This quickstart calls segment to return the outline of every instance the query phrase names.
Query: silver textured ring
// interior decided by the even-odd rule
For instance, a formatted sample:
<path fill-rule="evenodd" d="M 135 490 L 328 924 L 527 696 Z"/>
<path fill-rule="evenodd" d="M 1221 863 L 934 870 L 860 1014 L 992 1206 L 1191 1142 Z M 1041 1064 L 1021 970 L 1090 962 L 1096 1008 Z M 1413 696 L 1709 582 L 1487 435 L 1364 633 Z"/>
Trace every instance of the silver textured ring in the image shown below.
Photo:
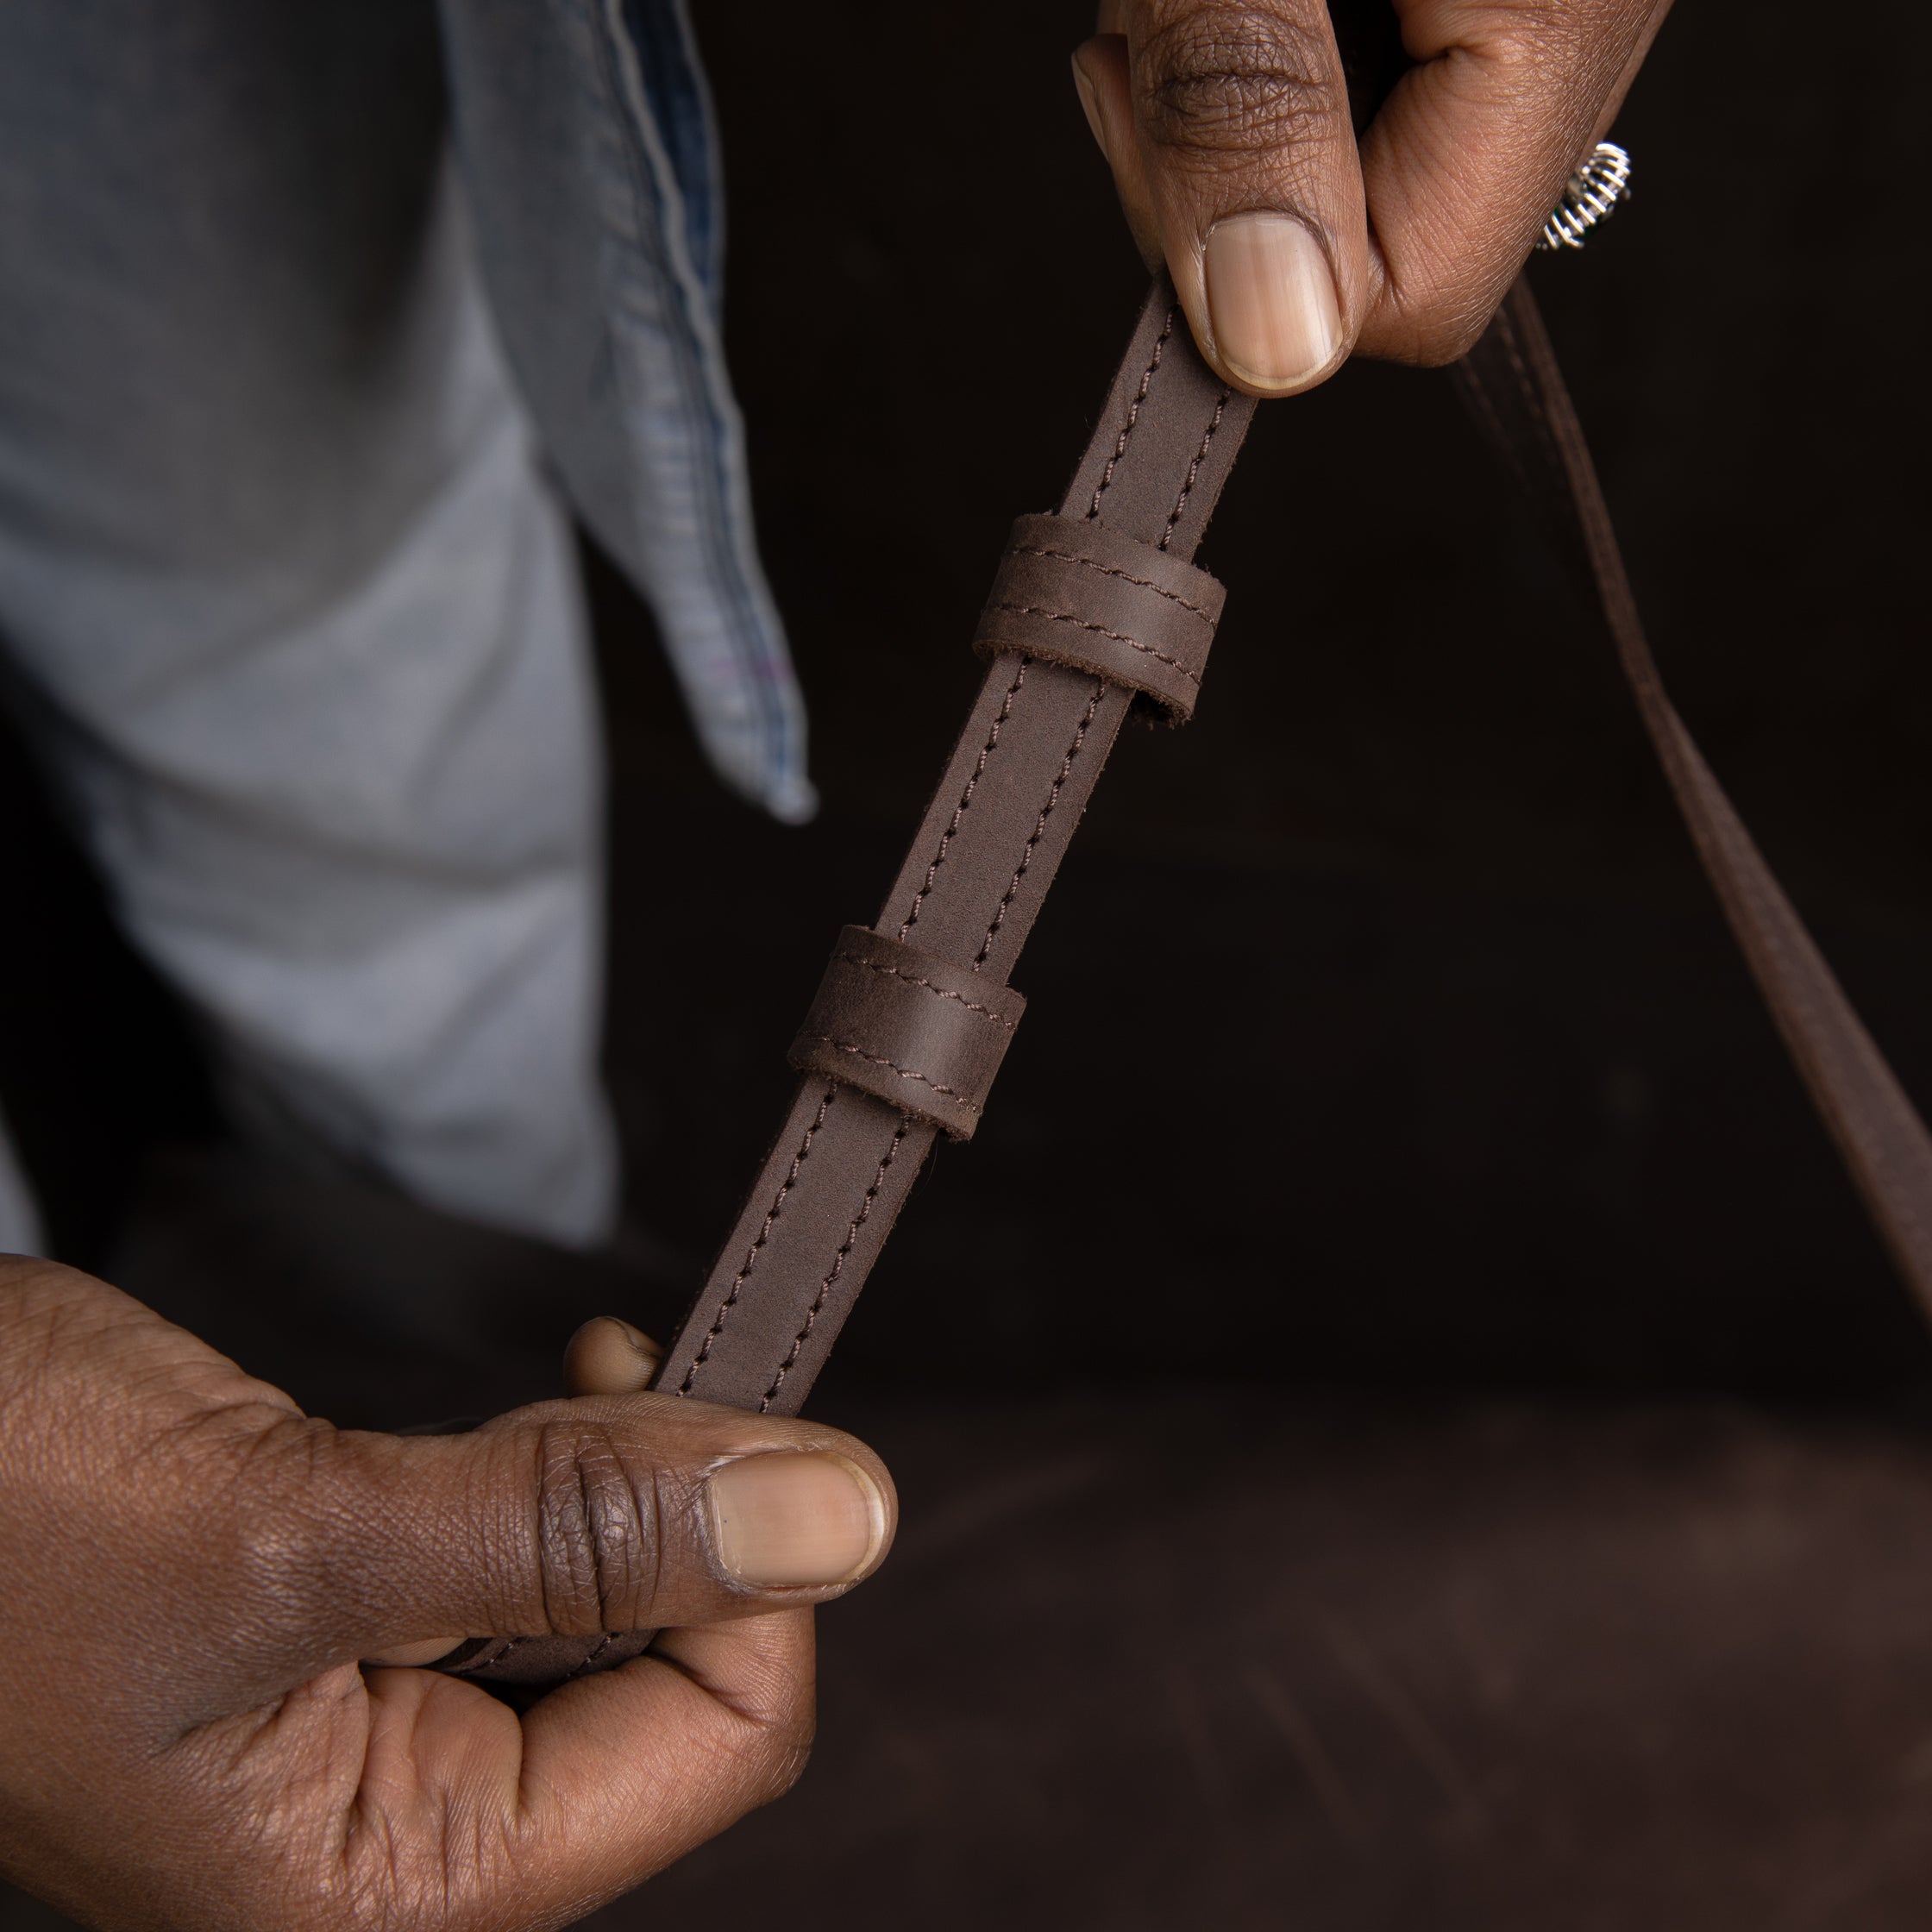
<path fill-rule="evenodd" d="M 1581 248 L 1589 232 L 1609 217 L 1621 201 L 1628 198 L 1631 165 L 1628 152 L 1614 143 L 1597 143 L 1589 158 L 1568 178 L 1561 201 L 1551 214 L 1535 246 L 1539 251 L 1552 252 L 1562 248 Z"/>

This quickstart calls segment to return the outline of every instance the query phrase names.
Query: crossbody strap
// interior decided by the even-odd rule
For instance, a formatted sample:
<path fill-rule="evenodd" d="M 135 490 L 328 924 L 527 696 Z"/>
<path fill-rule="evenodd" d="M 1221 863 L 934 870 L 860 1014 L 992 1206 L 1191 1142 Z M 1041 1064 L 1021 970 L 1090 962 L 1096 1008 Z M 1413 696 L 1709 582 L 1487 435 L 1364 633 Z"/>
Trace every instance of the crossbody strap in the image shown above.
<path fill-rule="evenodd" d="M 1468 399 L 1526 487 L 1552 513 L 1566 539 L 1580 545 L 1638 709 L 1709 878 L 1785 1044 L 1903 1276 L 1932 1315 L 1932 1138 L 1775 878 L 1666 694 L 1644 631 L 1590 451 L 1527 279 L 1519 279 L 1485 336 L 1458 370 Z"/>
<path fill-rule="evenodd" d="M 953 1034 L 1002 1051 L 1019 1015 L 1007 983 L 1124 720 L 1137 700 L 1182 717 L 1191 706 L 1220 603 L 1218 585 L 1189 566 L 1251 420 L 1254 403 L 1224 388 L 1199 359 L 1165 279 L 1151 293 L 1088 445 L 1055 517 L 1021 519 L 981 622 L 979 645 L 991 658 L 980 694 L 873 927 L 841 933 L 830 972 L 792 1050 L 802 1075 L 789 1115 L 657 1378 L 660 1389 L 775 1413 L 796 1413 L 844 1323 L 937 1133 L 969 1134 L 988 1083 L 950 1047 Z"/>
<path fill-rule="evenodd" d="M 1165 278 L 1153 288 L 1087 449 L 1057 511 L 1017 524 L 975 640 L 991 662 L 977 700 L 876 922 L 845 927 L 789 1056 L 801 1076 L 789 1113 L 656 1378 L 658 1390 L 768 1413 L 798 1412 L 938 1135 L 969 1138 L 1025 1005 L 1009 976 L 1123 721 L 1137 704 L 1179 724 L 1190 714 L 1221 605 L 1221 588 L 1191 561 L 1252 417 L 1253 402 L 1223 387 L 1200 359 Z M 1665 693 L 1644 637 L 1589 451 L 1526 280 L 1520 280 L 1459 373 L 1468 398 L 1515 471 L 1588 559 L 1625 672 L 1697 850 L 1786 1044 L 1905 1276 L 1932 1311 L 1932 1142 L 1719 787 Z M 533 1686 L 612 1666 L 643 1652 L 653 1632 L 586 1640 L 554 1636 L 477 1640 L 438 1666 L 455 1674 Z"/>

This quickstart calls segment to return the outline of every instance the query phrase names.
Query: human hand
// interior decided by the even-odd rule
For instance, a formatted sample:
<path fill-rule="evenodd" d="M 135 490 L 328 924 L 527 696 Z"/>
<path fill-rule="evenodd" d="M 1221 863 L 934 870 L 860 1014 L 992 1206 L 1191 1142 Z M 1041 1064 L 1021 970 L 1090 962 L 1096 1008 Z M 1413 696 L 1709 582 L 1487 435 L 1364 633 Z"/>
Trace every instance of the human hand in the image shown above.
<path fill-rule="evenodd" d="M 1324 380 L 1352 353 L 1426 365 L 1452 361 L 1471 346 L 1516 275 L 1571 173 L 1608 129 L 1665 16 L 1671 0 L 1356 0 L 1357 6 L 1391 9 L 1409 66 L 1358 141 L 1327 0 L 1101 0 L 1099 34 L 1075 53 L 1075 76 L 1090 124 L 1109 160 L 1132 231 L 1151 266 L 1164 258 L 1202 354 L 1227 381 L 1255 396 L 1291 395 Z"/>
<path fill-rule="evenodd" d="M 448 1932 L 559 1927 L 633 1885 L 788 1786 L 804 1764 L 812 1726 L 812 1604 L 840 1595 L 883 1559 L 896 1516 L 891 1480 L 871 1452 L 837 1431 L 656 1396 L 607 1394 L 524 1408 L 464 1436 L 407 1438 L 337 1431 L 115 1289 L 51 1264 L 0 1260 L 0 1871 L 91 1928 L 191 1932 Z M 476 1686 L 418 1669 L 358 1665 L 378 1655 L 436 1655 L 461 1634 L 591 1633 L 665 1627 L 646 1658 L 553 1691 L 522 1717 Z M 634 1386 L 649 1363 L 607 1322 L 573 1347 L 577 1386 Z"/>

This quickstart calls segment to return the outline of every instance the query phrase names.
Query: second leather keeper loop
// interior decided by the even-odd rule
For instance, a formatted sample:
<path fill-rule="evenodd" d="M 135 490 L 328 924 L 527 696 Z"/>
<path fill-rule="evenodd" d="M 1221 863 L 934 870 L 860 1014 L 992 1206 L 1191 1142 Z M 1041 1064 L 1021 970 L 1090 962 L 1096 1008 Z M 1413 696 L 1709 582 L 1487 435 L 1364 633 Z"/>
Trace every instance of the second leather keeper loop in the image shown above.
<path fill-rule="evenodd" d="M 858 1088 L 963 1140 L 971 1137 L 1026 1001 L 1016 991 L 969 969 L 860 925 L 844 927 L 809 1013 L 787 1057 L 794 1069 Z"/>
<path fill-rule="evenodd" d="M 1176 725 L 1190 718 L 1226 595 L 1222 586 L 1208 574 L 1093 519 L 1036 515 L 1018 519 L 974 641 L 982 655 L 1017 654 L 1109 680 L 1152 699 Z"/>

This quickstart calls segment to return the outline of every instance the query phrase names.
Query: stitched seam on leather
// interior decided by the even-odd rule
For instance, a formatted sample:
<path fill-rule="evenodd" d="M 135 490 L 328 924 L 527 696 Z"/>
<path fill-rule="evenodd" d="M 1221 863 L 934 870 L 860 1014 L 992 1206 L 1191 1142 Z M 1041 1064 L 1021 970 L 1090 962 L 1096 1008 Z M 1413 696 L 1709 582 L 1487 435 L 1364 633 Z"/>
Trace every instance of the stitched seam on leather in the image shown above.
<path fill-rule="evenodd" d="M 842 1272 L 910 1127 L 911 1119 L 903 1118 L 850 1226 L 844 1240 L 835 1254 L 833 1261 L 783 1363 L 780 1364 L 770 1386 L 759 1403 L 759 1413 L 767 1413 L 797 1361 Z"/>
<path fill-rule="evenodd" d="M 1167 521 L 1158 548 L 1163 553 L 1167 550 L 1195 486 L 1199 472 L 1208 455 L 1211 444 L 1220 428 L 1232 392 L 1224 388 L 1218 398 L 1214 413 L 1199 449 L 1190 465 L 1177 501 Z"/>
<path fill-rule="evenodd" d="M 836 1096 L 837 1088 L 828 1088 L 791 1164 L 787 1174 L 767 1212 L 759 1233 L 751 1245 L 743 1263 L 676 1393 L 681 1396 L 689 1395 L 698 1371 L 705 1364 L 762 1251 L 811 1149 L 812 1144 Z"/>
<path fill-rule="evenodd" d="M 617 1640 L 618 1633 L 607 1633 L 579 1665 L 567 1673 L 561 1682 L 569 1682 L 589 1672 L 597 1662 Z"/>
<path fill-rule="evenodd" d="M 518 1648 L 530 1640 L 523 1637 L 516 1637 L 506 1640 L 502 1649 L 480 1656 L 471 1663 L 449 1674 L 467 1678 L 474 1672 L 493 1666 L 505 1659 Z"/>
<path fill-rule="evenodd" d="M 1029 660 L 1022 657 L 970 775 L 949 825 L 941 837 L 935 856 L 927 869 L 925 878 L 897 936 L 903 942 L 917 920 L 925 899 L 929 896 L 951 843 L 972 804 L 978 784 L 997 745 L 1000 730 L 1010 715 L 1015 698 L 1023 686 Z"/>
<path fill-rule="evenodd" d="M 1133 575 L 1123 568 L 1108 566 L 1077 554 L 1034 546 L 1013 546 L 1008 555 L 1033 556 L 1065 561 L 1156 593 L 1212 625 L 1215 621 L 1212 614 L 1205 608 L 1151 580 Z"/>
<path fill-rule="evenodd" d="M 816 1044 L 822 1044 L 888 1070 L 903 1078 L 919 1082 L 938 1094 L 957 1100 L 962 1107 L 976 1116 L 982 1111 L 969 1096 L 955 1088 L 938 1082 L 915 1070 L 904 1068 L 889 1059 L 872 1053 L 854 1044 L 822 1034 L 800 1036 Z"/>
<path fill-rule="evenodd" d="M 1017 1023 L 1000 1015 L 985 1005 L 968 1000 L 959 993 L 938 987 L 928 979 L 917 976 L 894 967 L 876 963 L 850 953 L 839 953 L 834 957 L 837 962 L 848 963 L 880 975 L 892 976 L 927 990 L 939 999 L 957 1000 L 971 1012 L 988 1019 L 1012 1032 Z"/>
<path fill-rule="evenodd" d="M 1126 644 L 1177 670 L 1191 682 L 1199 685 L 1199 675 L 1181 661 L 1137 639 L 1069 614 L 1040 607 L 1000 604 L 990 607 L 1001 613 L 1040 618 L 1052 622 L 1072 624 L 1083 630 Z"/>
<path fill-rule="evenodd" d="M 1124 458 L 1154 378 L 1161 364 L 1164 347 L 1173 333 L 1178 304 L 1169 310 L 1162 330 L 1154 345 L 1151 361 L 1140 380 L 1138 391 L 1093 498 L 1086 521 L 1098 518 L 1101 499 L 1112 484 L 1117 466 Z"/>
<path fill-rule="evenodd" d="M 994 916 L 972 969 L 982 969 L 1007 912 L 1015 898 L 1076 757 L 1108 687 L 1106 679 L 1096 678 L 1094 690 L 1032 833 L 1021 854 L 1019 862 Z"/>

